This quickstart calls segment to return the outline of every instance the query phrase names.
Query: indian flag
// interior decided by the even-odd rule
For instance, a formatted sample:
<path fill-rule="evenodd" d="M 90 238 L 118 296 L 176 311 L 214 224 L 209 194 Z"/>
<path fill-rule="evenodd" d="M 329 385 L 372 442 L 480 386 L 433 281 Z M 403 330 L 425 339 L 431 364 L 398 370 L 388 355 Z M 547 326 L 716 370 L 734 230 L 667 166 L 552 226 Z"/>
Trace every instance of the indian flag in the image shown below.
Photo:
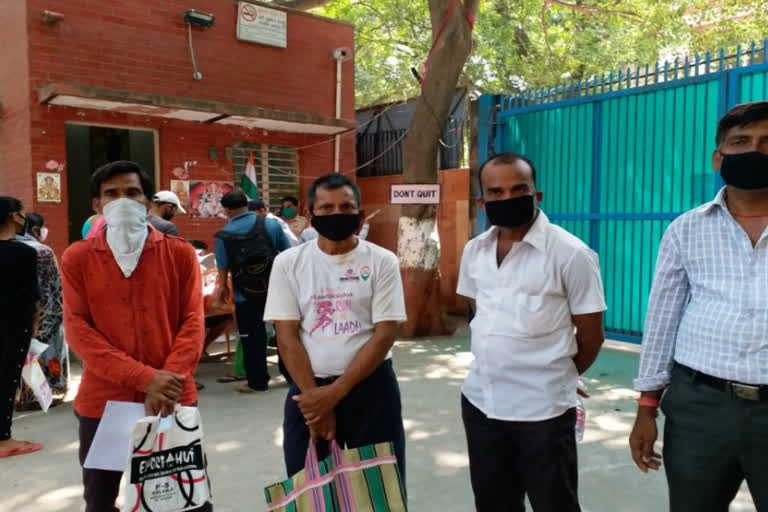
<path fill-rule="evenodd" d="M 249 151 L 249 156 L 248 163 L 241 181 L 241 187 L 243 191 L 251 200 L 258 199 L 258 189 L 257 185 L 256 172 L 254 164 L 252 151 Z"/>

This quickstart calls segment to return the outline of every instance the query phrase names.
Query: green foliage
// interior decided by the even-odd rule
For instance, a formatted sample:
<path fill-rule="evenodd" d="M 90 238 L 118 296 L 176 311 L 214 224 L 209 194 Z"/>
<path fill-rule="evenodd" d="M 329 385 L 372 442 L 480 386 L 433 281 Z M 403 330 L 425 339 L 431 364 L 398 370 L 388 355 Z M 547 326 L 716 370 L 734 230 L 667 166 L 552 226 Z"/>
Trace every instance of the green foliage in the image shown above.
<path fill-rule="evenodd" d="M 717 50 L 723 46 L 732 51 L 735 44 L 759 41 L 768 36 L 768 2 L 745 0 L 484 0 L 478 15 L 474 35 L 476 46 L 466 65 L 460 85 L 469 85 L 473 91 L 510 93 L 592 76 L 641 64 Z M 358 107 L 415 96 L 419 93 L 418 83 L 410 70 L 414 67 L 421 73 L 432 37 L 427 0 L 334 0 L 312 12 L 356 24 L 356 103 Z"/>

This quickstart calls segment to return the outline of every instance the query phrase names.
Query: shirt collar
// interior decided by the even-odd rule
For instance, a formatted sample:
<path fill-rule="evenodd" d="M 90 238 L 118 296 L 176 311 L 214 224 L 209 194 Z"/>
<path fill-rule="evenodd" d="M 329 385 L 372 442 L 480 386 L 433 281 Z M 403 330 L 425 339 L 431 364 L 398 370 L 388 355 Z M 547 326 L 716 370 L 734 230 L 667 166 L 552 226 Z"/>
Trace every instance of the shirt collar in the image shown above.
<path fill-rule="evenodd" d="M 250 211 L 244 213 L 231 218 L 228 223 L 232 223 L 239 219 L 241 219 L 247 216 L 254 215 L 257 213 Z"/>
<path fill-rule="evenodd" d="M 164 236 L 162 233 L 150 225 L 147 225 L 149 233 L 143 249 L 145 250 L 149 247 L 154 245 L 163 240 Z M 102 231 L 92 238 L 94 246 L 95 249 L 101 251 L 110 251 L 109 245 L 107 244 L 106 237 L 106 229 L 103 229 Z"/>
<path fill-rule="evenodd" d="M 523 238 L 521 242 L 526 243 L 543 252 L 545 251 L 546 245 L 546 235 L 550 222 L 548 218 L 541 209 L 537 209 L 538 215 L 531 227 Z M 499 229 L 496 225 L 477 237 L 482 244 L 492 244 L 497 238 Z"/>
<path fill-rule="evenodd" d="M 727 211 L 726 195 L 726 188 L 724 185 L 718 192 L 713 200 L 701 206 L 699 211 L 703 214 L 708 214 L 712 212 L 716 207 L 720 207 L 725 211 Z"/>

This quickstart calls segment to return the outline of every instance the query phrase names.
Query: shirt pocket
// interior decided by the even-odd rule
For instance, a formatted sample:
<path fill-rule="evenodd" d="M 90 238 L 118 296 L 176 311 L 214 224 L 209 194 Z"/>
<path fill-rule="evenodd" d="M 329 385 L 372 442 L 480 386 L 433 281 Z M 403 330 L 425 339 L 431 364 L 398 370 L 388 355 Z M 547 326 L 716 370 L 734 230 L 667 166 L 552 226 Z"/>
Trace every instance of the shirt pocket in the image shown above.
<path fill-rule="evenodd" d="M 497 320 L 498 330 L 509 334 L 536 337 L 551 333 L 553 329 L 553 320 L 549 303 L 553 298 L 546 295 L 537 295 L 521 293 L 517 291 L 508 293 L 500 307 L 500 314 Z"/>

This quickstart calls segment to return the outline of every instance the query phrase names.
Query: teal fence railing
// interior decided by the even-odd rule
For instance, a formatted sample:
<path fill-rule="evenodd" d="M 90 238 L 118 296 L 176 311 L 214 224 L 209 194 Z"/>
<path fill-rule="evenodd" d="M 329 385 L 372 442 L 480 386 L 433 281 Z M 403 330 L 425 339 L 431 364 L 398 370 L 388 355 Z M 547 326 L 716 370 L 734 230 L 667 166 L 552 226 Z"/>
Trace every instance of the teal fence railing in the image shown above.
<path fill-rule="evenodd" d="M 610 74 L 580 82 L 531 91 L 518 96 L 482 95 L 479 101 L 479 164 L 498 152 L 512 151 L 526 155 L 536 164 L 538 188 L 545 193 L 542 207 L 550 219 L 581 238 L 599 253 L 608 308 L 605 317 L 606 332 L 610 338 L 640 342 L 659 242 L 668 224 L 680 214 L 711 199 L 722 183 L 710 165 L 718 119 L 728 110 L 739 103 L 768 99 L 768 40 L 729 56 L 722 52 Z M 485 217 L 479 212 L 479 231 L 485 229 Z"/>

